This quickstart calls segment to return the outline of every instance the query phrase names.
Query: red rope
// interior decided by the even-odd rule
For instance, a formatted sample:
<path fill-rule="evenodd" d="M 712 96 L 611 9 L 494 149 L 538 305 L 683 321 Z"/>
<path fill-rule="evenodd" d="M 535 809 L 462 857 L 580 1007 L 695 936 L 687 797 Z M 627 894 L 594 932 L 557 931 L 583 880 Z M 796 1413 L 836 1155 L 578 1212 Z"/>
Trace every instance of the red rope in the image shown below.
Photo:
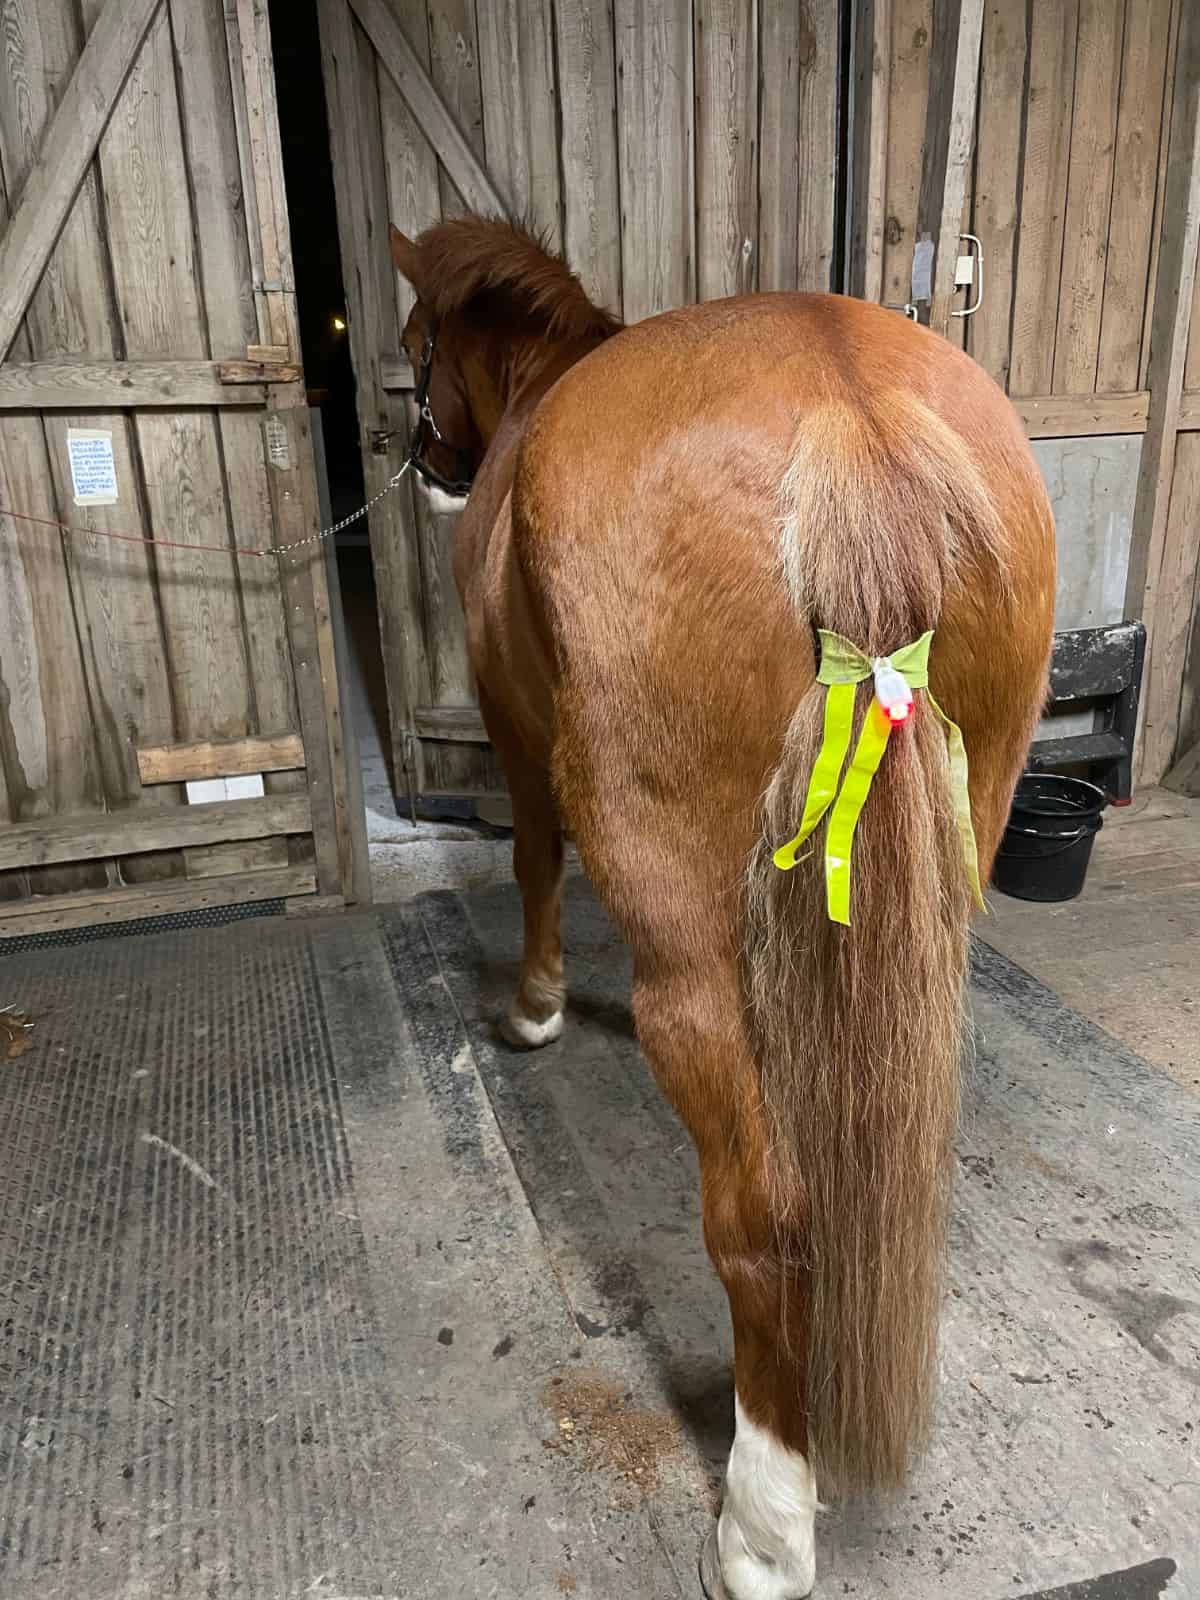
<path fill-rule="evenodd" d="M 24 514 L 0 505 L 0 515 L 28 523 L 55 528 L 67 533 L 165 549 L 195 551 L 210 554 L 268 557 L 277 552 L 269 547 L 263 549 L 238 546 L 218 546 L 156 538 L 151 538 L 101 529 L 85 528 L 58 520 Z"/>

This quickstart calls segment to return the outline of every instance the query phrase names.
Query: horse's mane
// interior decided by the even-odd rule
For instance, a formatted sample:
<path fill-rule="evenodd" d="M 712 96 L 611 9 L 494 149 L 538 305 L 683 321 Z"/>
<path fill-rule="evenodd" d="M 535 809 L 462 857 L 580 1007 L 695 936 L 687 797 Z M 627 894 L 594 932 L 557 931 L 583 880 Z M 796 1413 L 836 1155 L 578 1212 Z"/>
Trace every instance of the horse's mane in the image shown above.
<path fill-rule="evenodd" d="M 462 310 L 482 294 L 509 300 L 519 316 L 533 320 L 548 337 L 567 339 L 606 338 L 621 327 L 619 320 L 590 301 L 579 280 L 560 256 L 550 249 L 545 238 L 521 223 L 467 214 L 429 227 L 415 242 L 416 260 L 415 280 L 420 296 L 437 320 Z"/>

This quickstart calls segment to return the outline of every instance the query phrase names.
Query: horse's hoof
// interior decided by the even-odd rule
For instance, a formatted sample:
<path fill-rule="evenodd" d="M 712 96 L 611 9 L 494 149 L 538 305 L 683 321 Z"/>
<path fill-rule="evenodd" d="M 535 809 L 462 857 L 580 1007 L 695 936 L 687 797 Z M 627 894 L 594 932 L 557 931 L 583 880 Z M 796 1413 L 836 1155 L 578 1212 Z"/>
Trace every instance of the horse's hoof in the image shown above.
<path fill-rule="evenodd" d="M 730 1600 L 721 1573 L 716 1523 L 715 1522 L 702 1548 L 699 1563 L 699 1572 L 701 1585 L 707 1600 Z"/>
<path fill-rule="evenodd" d="M 560 1009 L 542 1022 L 527 1016 L 513 1005 L 501 1024 L 501 1031 L 507 1042 L 521 1049 L 537 1049 L 558 1039 L 563 1032 L 564 1016 Z"/>

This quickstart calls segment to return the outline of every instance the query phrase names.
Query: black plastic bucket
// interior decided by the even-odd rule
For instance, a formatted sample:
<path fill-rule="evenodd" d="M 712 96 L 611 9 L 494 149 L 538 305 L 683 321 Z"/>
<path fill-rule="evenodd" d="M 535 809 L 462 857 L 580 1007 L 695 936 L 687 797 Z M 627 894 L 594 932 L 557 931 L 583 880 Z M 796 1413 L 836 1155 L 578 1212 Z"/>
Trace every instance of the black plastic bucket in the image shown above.
<path fill-rule="evenodd" d="M 1108 800 L 1099 788 L 1082 780 L 1051 774 L 1024 774 L 1015 791 L 1010 816 L 993 866 L 993 886 L 1009 896 L 1031 901 L 1056 902 L 1072 899 L 1082 891 L 1095 835 L 1102 825 L 1102 812 Z"/>

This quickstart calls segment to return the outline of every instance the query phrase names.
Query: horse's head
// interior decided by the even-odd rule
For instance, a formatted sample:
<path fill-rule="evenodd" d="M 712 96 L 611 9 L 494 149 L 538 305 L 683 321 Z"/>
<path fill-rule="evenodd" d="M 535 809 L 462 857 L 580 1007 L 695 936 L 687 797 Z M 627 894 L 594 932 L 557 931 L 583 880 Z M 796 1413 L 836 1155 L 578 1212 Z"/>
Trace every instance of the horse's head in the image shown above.
<path fill-rule="evenodd" d="M 393 262 L 417 295 L 402 338 L 415 373 L 421 424 L 411 465 L 429 485 L 465 493 L 514 394 L 544 375 L 548 361 L 574 360 L 621 326 L 609 313 L 594 305 L 566 263 L 524 226 L 500 219 L 466 216 L 437 223 L 412 241 L 393 226 L 389 231 Z"/>
<path fill-rule="evenodd" d="M 395 265 L 417 294 L 402 334 L 402 346 L 412 365 L 415 382 L 415 400 L 419 414 L 411 464 L 430 490 L 457 496 L 466 495 L 487 447 L 472 412 L 460 318 L 436 316 L 437 293 L 424 283 L 420 248 L 393 225 L 390 229 L 391 254 Z"/>

